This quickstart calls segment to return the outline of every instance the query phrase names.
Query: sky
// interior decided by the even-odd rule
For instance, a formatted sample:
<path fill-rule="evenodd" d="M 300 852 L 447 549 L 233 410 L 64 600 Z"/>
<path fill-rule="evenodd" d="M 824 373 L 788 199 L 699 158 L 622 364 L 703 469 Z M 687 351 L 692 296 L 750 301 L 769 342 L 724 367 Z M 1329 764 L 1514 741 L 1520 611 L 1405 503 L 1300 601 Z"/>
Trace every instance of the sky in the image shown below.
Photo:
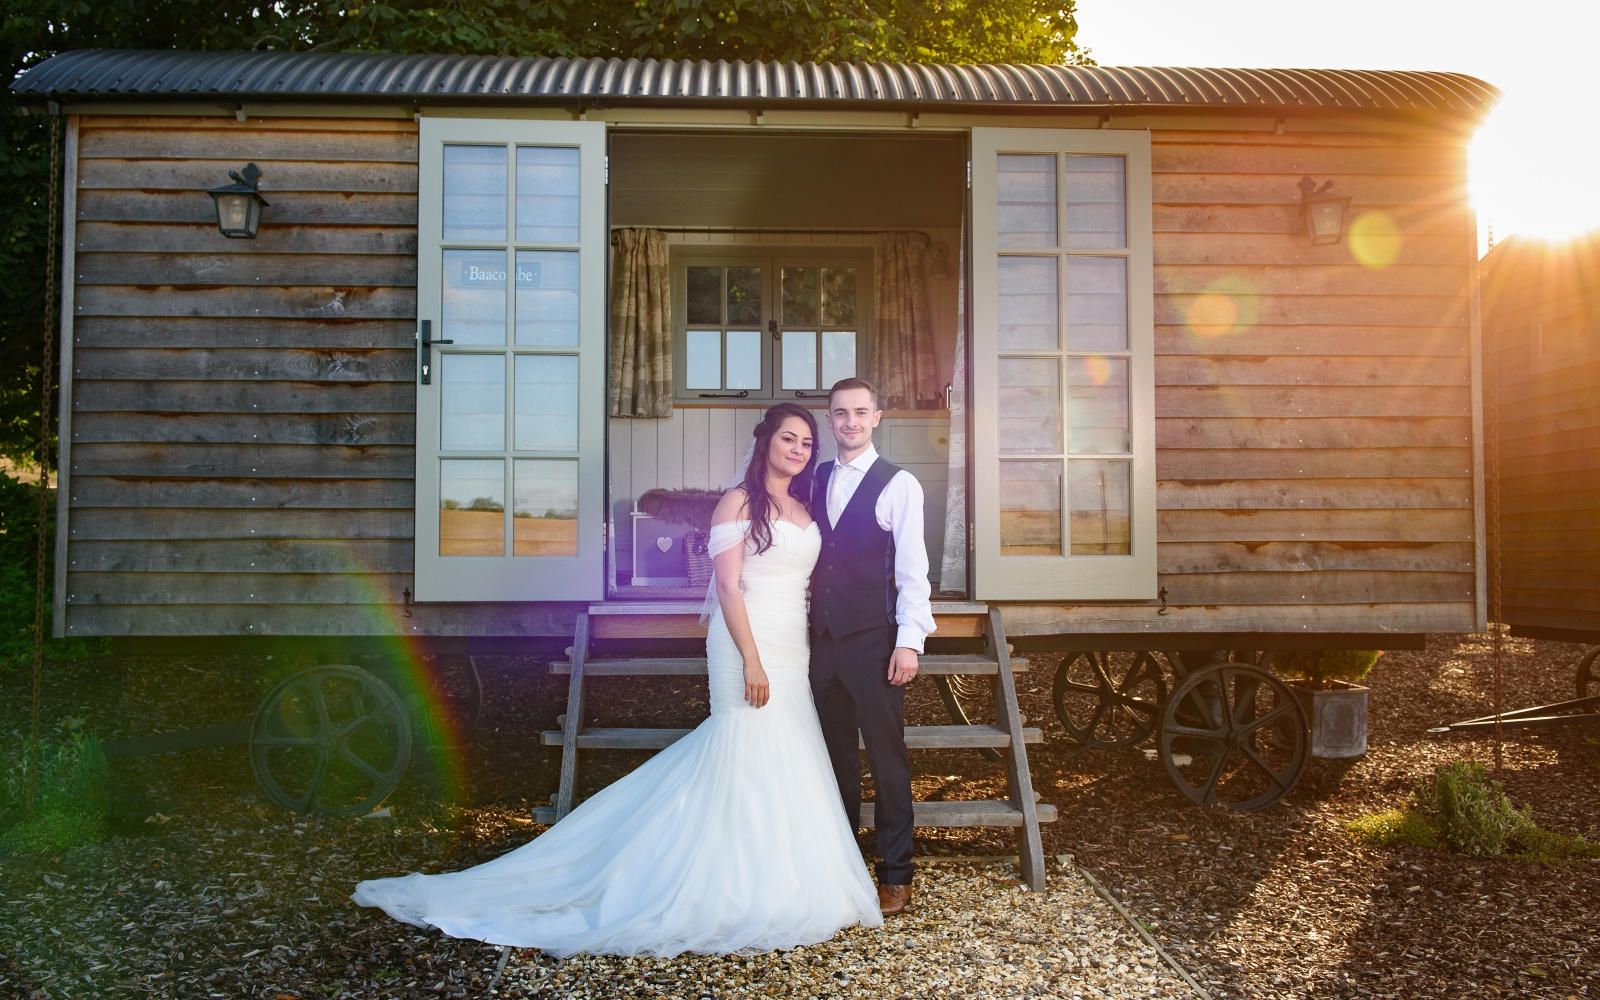
<path fill-rule="evenodd" d="M 1600 0 L 1343 0 L 1337 3 L 1297 3 L 1292 0 L 1077 0 L 1078 39 L 1101 65 L 1123 65 L 1430 70 L 1468 73 L 1501 89 L 1502 101 L 1474 144 L 1472 182 L 1482 227 L 1492 223 L 1499 239 L 1512 232 L 1558 237 L 1600 226 L 1600 185 L 1594 175 L 1600 156 Z"/>

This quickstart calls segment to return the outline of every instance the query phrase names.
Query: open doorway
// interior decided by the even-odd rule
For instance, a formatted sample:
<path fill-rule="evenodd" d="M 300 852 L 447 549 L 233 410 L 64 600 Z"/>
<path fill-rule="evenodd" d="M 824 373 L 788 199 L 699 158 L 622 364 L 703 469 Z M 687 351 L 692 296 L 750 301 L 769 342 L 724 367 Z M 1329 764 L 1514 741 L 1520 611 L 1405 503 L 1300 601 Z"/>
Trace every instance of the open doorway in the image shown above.
<path fill-rule="evenodd" d="M 947 388 L 954 378 L 966 164 L 966 134 L 815 133 L 752 131 L 613 131 L 609 138 L 609 219 L 612 231 L 654 231 L 665 241 L 669 285 L 671 396 L 652 416 L 612 416 L 608 441 L 609 595 L 619 599 L 681 599 L 705 592 L 684 537 L 693 528 L 640 512 L 638 499 L 649 490 L 722 490 L 732 485 L 750 433 L 765 408 L 782 399 L 824 410 L 826 389 L 838 376 L 861 374 L 885 386 L 885 418 L 874 438 L 884 456 L 915 473 L 924 486 L 926 535 L 933 575 L 938 576 L 945 535 L 950 429 Z M 903 363 L 907 329 L 916 326 L 915 377 L 905 376 Z M 834 443 L 824 430 L 818 459 L 831 458 Z"/>

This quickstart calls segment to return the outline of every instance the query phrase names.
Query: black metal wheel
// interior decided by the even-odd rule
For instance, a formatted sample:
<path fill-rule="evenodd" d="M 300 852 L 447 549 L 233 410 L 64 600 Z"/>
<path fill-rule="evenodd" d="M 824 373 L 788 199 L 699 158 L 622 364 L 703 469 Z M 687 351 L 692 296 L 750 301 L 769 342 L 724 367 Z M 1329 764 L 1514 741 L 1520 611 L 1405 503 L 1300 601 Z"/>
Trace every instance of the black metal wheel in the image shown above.
<path fill-rule="evenodd" d="M 1223 662 L 1192 671 L 1177 684 L 1161 718 L 1160 755 L 1171 779 L 1190 800 L 1198 804 L 1220 804 L 1243 811 L 1256 811 L 1274 804 L 1290 791 L 1304 767 L 1309 749 L 1309 727 L 1302 708 L 1288 687 L 1265 669 L 1246 664 Z"/>
<path fill-rule="evenodd" d="M 355 666 L 334 664 L 313 667 L 288 677 L 271 690 L 258 709 L 251 725 L 249 749 L 251 767 L 261 788 L 273 803 L 292 812 L 352 816 L 369 813 L 397 786 L 411 755 L 411 731 L 406 709 L 391 687 L 372 673 Z"/>
<path fill-rule="evenodd" d="M 1592 697 L 1600 697 L 1600 661 L 1600 645 L 1590 649 L 1579 662 L 1576 672 L 1576 697 L 1580 699 Z"/>
<path fill-rule="evenodd" d="M 983 719 L 993 711 L 995 678 L 975 675 L 935 675 L 935 683 L 947 713 L 954 724 L 969 725 L 976 719 Z M 997 762 L 1005 759 L 1004 754 L 999 748 L 984 747 L 976 750 L 984 759 Z"/>
<path fill-rule="evenodd" d="M 1070 739 L 1084 747 L 1127 749 L 1145 741 L 1156 728 L 1167 691 L 1160 664 L 1151 652 L 1084 652 L 1069 655 L 1056 670 L 1053 686 L 1054 711 Z"/>

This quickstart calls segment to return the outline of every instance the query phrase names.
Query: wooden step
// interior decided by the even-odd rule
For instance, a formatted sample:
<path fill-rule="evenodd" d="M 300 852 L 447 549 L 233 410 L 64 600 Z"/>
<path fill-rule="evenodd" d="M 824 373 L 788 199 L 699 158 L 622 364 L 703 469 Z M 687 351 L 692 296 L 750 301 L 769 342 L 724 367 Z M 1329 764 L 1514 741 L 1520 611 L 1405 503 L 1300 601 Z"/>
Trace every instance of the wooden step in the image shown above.
<path fill-rule="evenodd" d="M 587 676 L 642 676 L 707 675 L 707 660 L 703 657 L 647 657 L 616 659 L 585 659 L 583 673 Z M 551 663 L 550 672 L 556 675 L 571 675 L 571 661 L 556 661 Z"/>
<path fill-rule="evenodd" d="M 576 739 L 578 749 L 618 749 L 657 750 L 665 748 L 693 731 L 685 728 L 590 728 L 579 732 Z M 564 746 L 564 733 L 560 730 L 548 730 L 542 732 L 542 741 L 544 746 Z"/>
<path fill-rule="evenodd" d="M 1023 814 L 1004 801 L 985 800 L 981 801 L 914 802 L 914 824 L 919 827 L 1022 827 Z M 547 825 L 555 822 L 555 810 L 553 806 L 540 806 L 531 810 L 534 822 Z M 1057 822 L 1056 806 L 1046 803 L 1038 803 L 1035 807 L 1039 823 Z M 867 828 L 874 827 L 874 805 L 869 802 L 862 804 L 861 826 Z"/>
<path fill-rule="evenodd" d="M 907 749 L 972 748 L 984 747 L 1005 748 L 1010 745 L 1009 735 L 997 725 L 940 725 L 936 726 L 908 726 L 904 729 Z M 670 745 L 689 733 L 691 729 L 675 728 L 590 728 L 578 732 L 577 744 L 578 749 L 617 749 L 658 750 Z M 541 733 L 544 746 L 562 746 L 564 742 L 563 730 L 548 730 Z M 1036 744 L 1043 742 L 1042 731 L 1037 728 L 1023 728 L 1023 743 Z"/>
<path fill-rule="evenodd" d="M 1023 827 L 1024 815 L 1007 801 L 981 800 L 977 801 L 960 801 L 914 802 L 914 825 L 918 827 Z M 1039 823 L 1055 822 L 1057 818 L 1056 807 L 1046 803 L 1035 803 L 1035 809 Z M 864 802 L 861 808 L 861 826 L 867 828 L 874 827 L 874 803 Z"/>
<path fill-rule="evenodd" d="M 936 675 L 964 675 L 993 676 L 998 673 L 998 661 L 981 654 L 925 654 L 919 657 L 919 674 Z M 1012 656 L 1010 662 L 1013 674 L 1028 672 L 1028 661 L 1024 658 Z"/>
<path fill-rule="evenodd" d="M 647 657 L 612 659 L 585 659 L 584 672 L 586 676 L 669 676 L 706 675 L 706 659 L 702 657 Z M 981 654 L 925 654 L 919 657 L 919 673 L 927 675 L 961 675 L 994 676 L 998 671 L 998 662 Z M 551 662 L 550 672 L 555 675 L 571 675 L 571 660 Z M 1025 659 L 1013 657 L 1011 661 L 1013 674 L 1027 672 L 1028 665 Z"/>

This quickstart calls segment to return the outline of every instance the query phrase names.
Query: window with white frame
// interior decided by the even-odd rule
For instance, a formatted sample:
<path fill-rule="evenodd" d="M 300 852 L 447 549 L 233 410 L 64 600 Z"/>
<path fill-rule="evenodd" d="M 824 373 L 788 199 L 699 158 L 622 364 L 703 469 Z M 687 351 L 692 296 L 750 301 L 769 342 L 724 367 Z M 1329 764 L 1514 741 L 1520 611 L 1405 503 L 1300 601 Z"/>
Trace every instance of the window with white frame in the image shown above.
<path fill-rule="evenodd" d="M 819 399 L 838 380 L 864 371 L 871 326 L 871 254 L 867 247 L 776 252 L 770 247 L 732 248 L 673 248 L 674 386 L 679 401 L 711 402 L 721 399 Z"/>

